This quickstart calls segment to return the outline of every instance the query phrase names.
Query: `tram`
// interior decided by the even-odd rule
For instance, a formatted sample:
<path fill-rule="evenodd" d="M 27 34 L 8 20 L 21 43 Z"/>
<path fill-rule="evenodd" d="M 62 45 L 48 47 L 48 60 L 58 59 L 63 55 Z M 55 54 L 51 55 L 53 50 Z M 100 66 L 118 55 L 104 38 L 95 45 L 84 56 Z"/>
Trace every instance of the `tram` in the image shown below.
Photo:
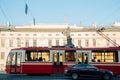
<path fill-rule="evenodd" d="M 68 29 L 64 32 L 62 33 L 65 34 L 67 37 L 67 45 L 63 46 L 54 46 L 50 48 L 48 47 L 24 47 L 12 49 L 11 50 L 7 58 L 6 65 L 6 73 L 10 74 L 14 74 L 18 73 L 23 74 L 49 74 L 59 73 L 63 73 L 66 68 L 75 64 L 91 64 L 99 68 L 104 69 L 112 70 L 115 75 L 120 75 L 120 45 L 118 48 L 118 45 L 114 47 L 98 48 L 82 48 L 74 47 L 74 44 L 72 44 L 72 39 L 70 35 L 70 30 L 68 26 Z M 107 37 L 100 31 L 102 31 L 105 29 L 103 28 L 99 30 L 97 30 L 97 33 L 101 35 L 113 44 L 115 44 L 114 41 L 110 40 L 111 39 Z"/>
<path fill-rule="evenodd" d="M 44 47 L 22 47 L 24 48 L 20 48 L 12 49 L 9 54 L 7 58 L 6 65 L 6 73 L 11 74 L 17 73 L 24 74 L 50 74 L 48 75 L 55 73 L 63 73 L 65 69 L 66 68 L 75 64 L 79 64 L 88 63 L 94 65 L 99 68 L 106 69 L 113 71 L 115 75 L 120 75 L 120 47 L 116 47 L 102 48 L 81 48 L 59 47 L 50 47 L 52 48 Z"/>

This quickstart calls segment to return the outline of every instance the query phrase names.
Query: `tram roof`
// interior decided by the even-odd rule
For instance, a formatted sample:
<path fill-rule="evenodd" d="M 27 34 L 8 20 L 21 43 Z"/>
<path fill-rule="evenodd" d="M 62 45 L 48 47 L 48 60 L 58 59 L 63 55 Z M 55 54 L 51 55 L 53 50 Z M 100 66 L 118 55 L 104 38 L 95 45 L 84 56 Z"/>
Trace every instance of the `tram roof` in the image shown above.
<path fill-rule="evenodd" d="M 11 49 L 13 50 L 22 50 L 31 51 L 35 51 L 39 50 L 37 51 L 42 50 L 47 50 L 45 51 L 50 50 L 87 50 L 100 51 L 108 50 L 109 51 L 116 50 L 120 50 L 120 47 L 112 47 L 98 48 L 81 48 L 73 47 L 75 48 L 63 47 L 50 47 L 52 48 L 46 47 L 23 47 L 19 48 Z"/>

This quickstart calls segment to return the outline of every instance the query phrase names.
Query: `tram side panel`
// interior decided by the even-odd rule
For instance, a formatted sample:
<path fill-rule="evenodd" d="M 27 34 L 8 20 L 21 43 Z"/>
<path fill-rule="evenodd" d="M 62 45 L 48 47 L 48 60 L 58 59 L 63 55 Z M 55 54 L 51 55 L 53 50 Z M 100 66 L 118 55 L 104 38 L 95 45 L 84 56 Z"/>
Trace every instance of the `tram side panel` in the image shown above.
<path fill-rule="evenodd" d="M 25 62 L 21 64 L 21 67 L 22 71 L 21 72 L 25 74 L 52 74 L 52 63 L 50 62 Z"/>

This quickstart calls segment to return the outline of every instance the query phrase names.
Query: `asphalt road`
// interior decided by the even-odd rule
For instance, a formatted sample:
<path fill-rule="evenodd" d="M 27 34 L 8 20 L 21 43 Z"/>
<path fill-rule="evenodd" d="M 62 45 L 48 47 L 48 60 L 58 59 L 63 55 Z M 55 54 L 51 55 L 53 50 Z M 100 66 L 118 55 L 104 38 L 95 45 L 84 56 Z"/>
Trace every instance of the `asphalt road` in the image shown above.
<path fill-rule="evenodd" d="M 0 80 L 72 80 L 71 77 L 67 77 L 62 74 L 53 74 L 49 76 L 47 75 L 32 75 L 18 74 L 10 74 L 0 73 Z M 90 79 L 86 78 L 80 78 L 80 80 L 99 80 L 94 78 L 88 78 Z M 111 80 L 120 80 L 120 78 L 114 78 Z"/>

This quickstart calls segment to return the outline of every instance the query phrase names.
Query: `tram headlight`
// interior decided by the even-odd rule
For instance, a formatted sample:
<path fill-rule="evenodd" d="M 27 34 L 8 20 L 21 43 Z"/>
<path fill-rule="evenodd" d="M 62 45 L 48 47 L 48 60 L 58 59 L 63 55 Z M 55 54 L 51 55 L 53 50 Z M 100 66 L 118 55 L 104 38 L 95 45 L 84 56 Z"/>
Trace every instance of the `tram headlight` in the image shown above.
<path fill-rule="evenodd" d="M 66 74 L 68 70 L 66 67 L 64 71 Z"/>

